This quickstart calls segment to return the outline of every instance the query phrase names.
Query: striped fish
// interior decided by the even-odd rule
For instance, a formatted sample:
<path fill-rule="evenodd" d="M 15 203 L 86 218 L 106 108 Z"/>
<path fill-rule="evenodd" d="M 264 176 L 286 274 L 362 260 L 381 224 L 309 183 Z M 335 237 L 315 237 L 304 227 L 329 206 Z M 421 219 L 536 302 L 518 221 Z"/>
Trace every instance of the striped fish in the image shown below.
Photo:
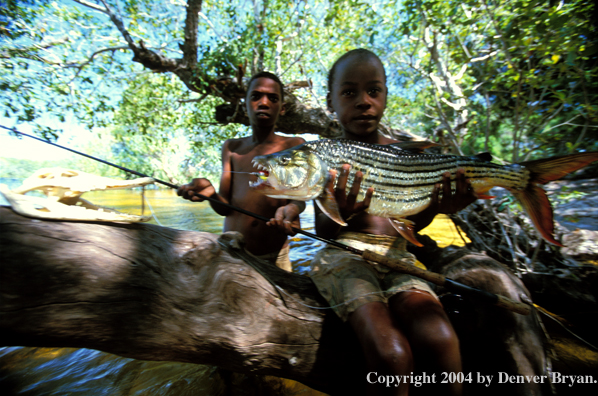
<path fill-rule="evenodd" d="M 253 164 L 260 172 L 260 177 L 256 183 L 250 183 L 252 187 L 270 197 L 292 199 L 305 201 L 315 199 L 321 210 L 339 224 L 346 225 L 340 214 L 333 196 L 326 193 L 324 187 L 331 169 L 340 170 L 344 163 L 351 165 L 348 189 L 356 172 L 360 171 L 364 174 L 357 200 L 363 200 L 368 187 L 374 187 L 374 192 L 367 212 L 372 215 L 388 218 L 400 234 L 415 245 L 421 246 L 413 232 L 413 223 L 406 218 L 422 211 L 429 206 L 435 184 L 441 183 L 445 172 L 451 172 L 453 192 L 455 188 L 455 176 L 458 169 L 462 168 L 479 198 L 491 199 L 486 193 L 494 186 L 506 188 L 518 199 L 542 237 L 552 244 L 563 246 L 553 237 L 554 229 L 552 208 L 544 191 L 539 185 L 558 179 L 597 160 L 598 152 L 584 153 L 507 165 L 491 163 L 491 155 L 487 153 L 471 156 L 444 155 L 423 153 L 423 149 L 432 145 L 428 142 L 407 142 L 388 145 L 377 145 L 342 139 L 325 139 L 306 143 L 277 153 L 254 157 Z"/>

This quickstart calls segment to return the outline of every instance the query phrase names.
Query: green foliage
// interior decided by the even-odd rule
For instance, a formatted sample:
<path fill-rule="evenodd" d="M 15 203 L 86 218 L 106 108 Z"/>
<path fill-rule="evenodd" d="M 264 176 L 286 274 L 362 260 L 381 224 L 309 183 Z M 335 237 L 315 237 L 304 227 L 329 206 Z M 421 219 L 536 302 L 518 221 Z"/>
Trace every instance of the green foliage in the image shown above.
<path fill-rule="evenodd" d="M 65 168 L 71 167 L 77 163 L 73 160 L 59 160 L 61 161 L 45 160 L 41 161 L 37 160 L 10 158 L 4 158 L 0 157 L 0 168 L 2 171 L 2 178 L 24 179 L 30 176 L 39 169 L 46 168 L 60 167 Z"/>
<path fill-rule="evenodd" d="M 176 183 L 182 183 L 198 175 L 215 177 L 220 171 L 220 150 L 224 140 L 236 136 L 240 133 L 239 128 L 233 125 L 226 126 L 212 125 L 211 116 L 216 103 L 210 98 L 190 106 L 179 101 L 188 96 L 188 92 L 177 79 L 171 75 L 144 73 L 132 78 L 123 94 L 114 117 L 114 126 L 109 129 L 111 135 L 114 139 L 111 146 L 113 154 L 120 159 L 124 166 Z"/>
<path fill-rule="evenodd" d="M 0 39 L 7 38 L 14 39 L 26 35 L 35 35 L 35 30 L 31 27 L 37 15 L 39 9 L 44 7 L 48 2 L 48 0 L 0 0 Z"/>
<path fill-rule="evenodd" d="M 248 75 L 263 68 L 278 73 L 286 83 L 299 80 L 312 80 L 312 89 L 294 91 L 303 102 L 325 108 L 327 71 L 335 59 L 350 48 L 367 47 L 379 54 L 387 70 L 389 97 L 384 122 L 395 128 L 408 130 L 452 146 L 453 150 L 466 155 L 488 150 L 498 159 L 515 161 L 598 148 L 597 81 L 598 40 L 591 16 L 597 12 L 591 0 L 556 2 L 537 0 L 515 0 L 511 2 L 418 0 L 367 2 L 355 0 L 254 1 L 234 0 L 226 3 L 204 0 L 198 22 L 198 87 L 191 93 L 174 74 L 151 73 L 133 60 L 122 34 L 106 15 L 72 1 L 36 2 L 11 0 L 18 7 L 9 12 L 27 28 L 2 37 L 0 49 L 0 93 L 3 115 L 19 123 L 37 126 L 37 134 L 52 138 L 60 133 L 61 122 L 72 116 L 103 138 L 95 143 L 124 165 L 179 183 L 193 176 L 219 173 L 219 151 L 224 139 L 248 134 L 246 127 L 214 124 L 214 109 L 223 100 L 202 94 L 214 80 L 235 77 L 240 64 Z M 112 0 L 105 2 L 119 16 L 136 44 L 143 40 L 145 47 L 172 59 L 181 58 L 187 2 L 158 2 L 146 0 Z M 103 8 L 104 2 L 86 2 Z"/>
<path fill-rule="evenodd" d="M 411 38 L 404 52 L 412 56 L 404 60 L 419 76 L 419 81 L 425 88 L 417 93 L 419 102 L 436 103 L 434 112 L 430 111 L 426 119 L 419 121 L 432 127 L 443 124 L 446 129 L 459 121 L 467 121 L 467 128 L 455 132 L 455 140 L 464 152 L 488 150 L 503 158 L 518 161 L 532 157 L 571 153 L 581 148 L 587 149 L 596 148 L 595 129 L 598 125 L 596 98 L 598 44 L 596 26 L 592 24 L 590 16 L 596 13 L 593 2 L 586 0 L 566 2 L 553 2 L 538 0 L 519 0 L 507 2 L 489 2 L 485 0 L 468 0 L 457 5 L 436 0 L 406 0 L 401 30 Z M 445 83 L 447 78 L 461 76 L 453 81 L 460 90 L 452 89 Z M 456 104 L 465 104 L 462 108 L 456 110 Z M 510 154 L 506 156 L 505 143 Z"/>

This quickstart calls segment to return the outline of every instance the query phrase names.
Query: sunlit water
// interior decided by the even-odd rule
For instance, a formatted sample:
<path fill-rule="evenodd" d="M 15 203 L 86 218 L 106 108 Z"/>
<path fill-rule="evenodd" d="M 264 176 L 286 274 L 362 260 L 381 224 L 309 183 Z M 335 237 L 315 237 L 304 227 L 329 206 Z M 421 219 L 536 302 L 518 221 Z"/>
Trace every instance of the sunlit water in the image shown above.
<path fill-rule="evenodd" d="M 0 394 L 37 396 L 46 395 L 209 395 L 221 395 L 224 390 L 224 384 L 214 367 L 191 364 L 168 362 L 149 362 L 125 358 L 89 349 L 0 347 Z M 146 214 L 153 213 L 154 217 L 150 223 L 178 229 L 220 233 L 224 219 L 212 211 L 208 203 L 192 203 L 181 199 L 171 190 L 153 189 L 145 191 L 146 202 L 143 206 L 140 191 L 123 190 L 85 194 L 84 198 L 101 205 L 129 213 L 141 214 L 142 208 Z M 315 252 L 324 244 L 301 234 L 291 239 L 290 255 L 295 273 L 305 273 Z M 431 237 L 438 240 L 442 245 L 462 243 L 452 223 L 447 218 L 438 218 L 428 229 Z M 319 393 L 292 381 L 280 381 L 286 395 L 311 395 Z M 301 217 L 302 228 L 307 231 L 314 232 L 313 206 L 311 202 Z M 12 188 L 19 185 L 18 181 L 8 182 L 5 178 L 2 182 L 7 183 Z M 0 196 L 0 204 L 6 205 L 4 198 Z M 253 393 L 248 389 L 246 394 Z"/>

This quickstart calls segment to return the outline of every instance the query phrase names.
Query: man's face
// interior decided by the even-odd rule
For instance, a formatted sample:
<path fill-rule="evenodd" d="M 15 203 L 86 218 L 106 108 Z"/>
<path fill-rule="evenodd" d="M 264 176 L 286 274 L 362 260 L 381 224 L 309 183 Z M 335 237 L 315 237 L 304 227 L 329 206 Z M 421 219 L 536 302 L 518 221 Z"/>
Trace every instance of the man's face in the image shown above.
<path fill-rule="evenodd" d="M 346 59 L 337 64 L 331 90 L 327 99 L 329 110 L 336 112 L 340 123 L 343 128 L 346 137 L 354 138 L 358 136 L 365 137 L 376 131 L 386 106 L 386 84 L 383 67 L 376 58 L 361 58 L 353 56 Z"/>
<path fill-rule="evenodd" d="M 269 78 L 261 77 L 252 81 L 249 87 L 246 99 L 246 103 L 249 120 L 252 126 L 268 127 L 276 125 L 279 115 L 284 114 L 284 107 L 281 98 L 281 87 L 277 82 Z"/>

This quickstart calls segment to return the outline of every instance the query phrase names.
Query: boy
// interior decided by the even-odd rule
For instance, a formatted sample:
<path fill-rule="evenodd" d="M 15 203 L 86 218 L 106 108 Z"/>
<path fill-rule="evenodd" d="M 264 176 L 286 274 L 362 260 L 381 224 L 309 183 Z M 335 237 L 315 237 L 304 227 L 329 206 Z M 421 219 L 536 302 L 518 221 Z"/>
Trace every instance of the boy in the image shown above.
<path fill-rule="evenodd" d="M 222 149 L 222 172 L 218 194 L 210 181 L 204 178 L 193 179 L 190 183 L 179 188 L 176 194 L 192 201 L 204 201 L 197 194 L 214 198 L 218 200 L 270 218 L 268 224 L 210 201 L 212 208 L 219 214 L 225 217 L 223 231 L 240 231 L 244 236 L 246 251 L 291 272 L 291 265 L 288 255 L 288 243 L 287 234 L 293 234 L 291 228 L 299 228 L 299 215 L 305 208 L 305 202 L 282 200 L 269 198 L 249 188 L 249 181 L 255 181 L 255 176 L 249 173 L 258 171 L 252 165 L 252 160 L 255 156 L 272 153 L 304 143 L 304 139 L 297 137 L 283 137 L 274 133 L 277 120 L 284 112 L 283 85 L 277 76 L 268 72 L 260 72 L 250 78 L 245 102 L 252 132 L 250 137 L 226 140 Z"/>
<path fill-rule="evenodd" d="M 408 376 L 415 372 L 436 373 L 436 381 L 443 394 L 461 394 L 461 383 L 440 384 L 440 373 L 461 372 L 461 362 L 458 339 L 438 299 L 426 282 L 411 276 L 394 272 L 373 263 L 367 262 L 357 255 L 332 247 L 326 247 L 313 259 L 310 275 L 321 293 L 341 318 L 352 326 L 362 347 L 368 372 L 378 375 Z M 387 144 L 396 142 L 379 134 L 378 125 L 386 106 L 387 91 L 385 70 L 379 58 L 370 51 L 359 49 L 347 53 L 336 61 L 329 73 L 327 104 L 330 110 L 336 113 L 343 130 L 343 138 L 375 144 Z M 334 190 L 334 170 L 327 187 L 336 197 L 342 217 L 348 219 L 348 226 L 343 228 L 316 209 L 316 230 L 318 235 L 341 242 L 362 250 L 368 249 L 395 259 L 413 260 L 413 256 L 406 251 L 406 242 L 392 226 L 388 219 L 370 215 L 365 212 L 374 193 L 371 187 L 362 202 L 355 202 L 363 176 L 357 171 L 354 182 L 347 195 L 346 187 L 350 166 L 346 164 L 341 171 L 337 185 Z M 429 223 L 437 212 L 455 211 L 476 200 L 461 171 L 457 178 L 457 196 L 451 196 L 447 175 L 444 175 L 442 200 L 437 200 L 440 186 L 436 186 L 432 206 L 412 220 L 421 228 Z M 390 393 L 405 396 L 409 391 L 409 382 L 390 388 L 369 382 L 367 394 Z M 432 391 L 434 384 L 422 385 L 422 392 Z"/>

